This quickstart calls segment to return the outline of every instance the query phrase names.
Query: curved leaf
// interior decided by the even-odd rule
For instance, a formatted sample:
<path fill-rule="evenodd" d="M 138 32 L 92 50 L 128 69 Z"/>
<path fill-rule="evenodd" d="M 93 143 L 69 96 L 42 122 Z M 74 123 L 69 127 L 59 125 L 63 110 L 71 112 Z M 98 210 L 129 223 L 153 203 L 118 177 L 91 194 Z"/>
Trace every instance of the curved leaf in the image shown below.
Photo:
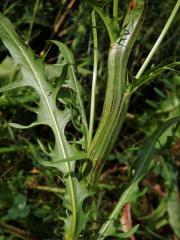
<path fill-rule="evenodd" d="M 101 240 L 110 235 L 109 229 L 111 229 L 113 225 L 114 220 L 115 220 L 120 212 L 120 211 L 125 204 L 132 201 L 137 194 L 138 188 L 138 184 L 147 173 L 149 170 L 152 158 L 154 154 L 155 145 L 159 138 L 164 132 L 166 130 L 172 125 L 177 123 L 180 122 L 180 116 L 173 118 L 162 124 L 150 137 L 145 140 L 143 145 L 141 149 L 140 150 L 139 155 L 135 164 L 135 174 L 131 181 L 129 183 L 126 189 L 121 196 L 119 200 L 114 209 L 110 215 L 108 219 L 102 226 L 99 232 L 99 237 L 96 239 Z"/>
<path fill-rule="evenodd" d="M 169 218 L 169 222 L 176 235 L 180 238 L 180 206 L 179 194 L 178 189 L 176 185 L 174 185 L 173 188 L 172 188 L 167 200 L 167 209 Z"/>
<path fill-rule="evenodd" d="M 114 26 L 114 22 L 112 18 L 111 18 L 104 12 L 103 7 L 102 7 L 96 3 L 95 2 L 95 1 L 90 0 L 86 0 L 84 1 L 88 3 L 87 4 L 93 8 L 99 15 L 103 21 L 105 25 L 109 35 L 111 42 L 115 42 L 115 41 L 117 37 L 117 33 L 112 26 Z"/>
<path fill-rule="evenodd" d="M 166 71 L 176 71 L 175 67 L 180 65 L 180 61 L 176 61 L 178 62 L 175 62 L 168 64 L 164 66 L 158 67 L 160 66 L 151 69 L 143 74 L 139 79 L 134 78 L 134 81 L 132 82 L 130 87 L 132 92 L 134 92 L 142 86 L 150 82 L 154 79 L 160 76 Z"/>

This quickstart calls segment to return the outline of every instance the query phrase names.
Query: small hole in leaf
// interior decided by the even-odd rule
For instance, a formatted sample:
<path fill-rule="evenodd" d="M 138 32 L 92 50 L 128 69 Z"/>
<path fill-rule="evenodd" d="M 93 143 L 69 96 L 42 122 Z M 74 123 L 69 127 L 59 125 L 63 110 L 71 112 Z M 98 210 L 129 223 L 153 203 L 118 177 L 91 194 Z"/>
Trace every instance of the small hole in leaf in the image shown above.
<path fill-rule="evenodd" d="M 87 159 L 85 167 L 83 174 L 84 177 L 86 177 L 91 173 L 93 165 L 92 161 L 93 160 Z"/>
<path fill-rule="evenodd" d="M 79 128 L 78 130 L 78 126 L 74 125 L 77 124 L 72 121 L 69 121 L 66 126 L 64 132 L 67 140 L 71 143 L 76 145 L 76 146 L 79 150 L 83 148 L 79 147 L 83 144 L 83 140 L 82 142 L 81 144 L 81 140 L 83 137 L 82 131 L 81 133 Z M 76 142 L 77 140 L 78 142 L 78 143 Z"/>
<path fill-rule="evenodd" d="M 34 126 L 34 130 L 33 128 L 35 134 L 34 134 L 36 137 L 36 139 L 39 139 L 47 151 L 48 152 L 50 152 L 50 149 L 53 149 L 55 145 L 55 137 L 53 132 L 51 128 L 47 125 L 40 125 L 35 127 Z"/>
<path fill-rule="evenodd" d="M 79 181 L 80 181 L 89 175 L 92 169 L 92 167 L 93 165 L 91 160 L 89 159 L 84 159 L 82 160 L 76 161 L 75 164 L 75 174 L 77 177 Z"/>
<path fill-rule="evenodd" d="M 63 102 L 57 99 L 56 104 L 56 105 L 58 109 L 63 111 L 64 109 L 65 111 L 65 106 Z"/>
<path fill-rule="evenodd" d="M 11 91 L 7 93 L 5 93 L 5 97 L 7 100 L 9 105 L 12 106 L 10 105 L 16 106 L 16 108 L 13 115 L 13 119 L 10 119 L 10 122 L 13 122 L 24 125 L 28 125 L 35 121 L 37 119 L 37 115 L 34 111 L 37 107 L 39 99 L 39 97 L 36 91 L 31 87 L 23 87 Z"/>
<path fill-rule="evenodd" d="M 14 113 L 13 119 L 9 120 L 12 122 L 26 126 L 27 126 L 34 122 L 37 118 L 37 114 L 28 110 L 27 108 L 22 106 L 23 107 L 16 108 L 16 111 Z"/>
<path fill-rule="evenodd" d="M 91 196 L 89 196 L 85 198 L 82 204 L 82 209 L 85 213 L 88 212 L 91 207 L 93 201 L 93 197 Z"/>
<path fill-rule="evenodd" d="M 71 101 L 72 101 L 70 90 L 68 88 L 62 87 L 59 91 L 56 98 L 56 104 L 58 109 L 60 110 L 64 110 L 66 107 L 66 106 L 68 107 L 73 104 L 72 103 Z"/>

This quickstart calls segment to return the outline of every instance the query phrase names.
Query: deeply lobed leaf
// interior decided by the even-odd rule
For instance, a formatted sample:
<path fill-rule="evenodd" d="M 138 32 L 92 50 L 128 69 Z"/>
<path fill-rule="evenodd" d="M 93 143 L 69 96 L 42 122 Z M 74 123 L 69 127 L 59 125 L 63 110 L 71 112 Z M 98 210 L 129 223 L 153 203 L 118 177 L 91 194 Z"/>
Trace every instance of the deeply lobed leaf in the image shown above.
<path fill-rule="evenodd" d="M 91 194 L 86 188 L 86 186 L 79 182 L 74 174 L 75 168 L 75 162 L 77 159 L 81 159 L 85 157 L 85 153 L 77 148 L 75 144 L 68 141 L 65 134 L 65 128 L 67 124 L 71 119 L 71 108 L 66 104 L 64 110 L 59 110 L 56 104 L 57 96 L 59 90 L 65 81 L 67 73 L 67 64 L 64 65 L 64 72 L 63 69 L 56 88 L 47 81 L 45 66 L 42 59 L 35 56 L 32 51 L 21 39 L 17 34 L 12 23 L 4 16 L 0 12 L 0 37 L 5 45 L 8 49 L 15 63 L 16 64 L 20 65 L 22 76 L 21 80 L 10 83 L 0 89 L 0 92 L 8 91 L 12 89 L 15 89 L 20 87 L 29 86 L 36 90 L 39 96 L 39 100 L 37 103 L 37 108 L 28 108 L 37 114 L 37 120 L 27 126 L 11 123 L 11 126 L 18 128 L 24 129 L 42 124 L 47 125 L 52 129 L 55 137 L 55 147 L 48 152 L 39 140 L 38 142 L 41 149 L 47 156 L 48 154 L 49 162 L 42 159 L 37 150 L 38 148 L 31 145 L 31 149 L 34 155 L 40 163 L 46 166 L 54 167 L 61 171 L 64 177 L 64 183 L 66 186 L 64 205 L 68 211 L 68 215 L 65 224 L 65 229 L 69 236 L 73 239 L 79 234 L 86 223 L 88 219 L 86 213 L 81 209 L 85 198 Z M 77 79 L 72 80 L 72 76 L 70 76 L 73 84 L 74 84 L 76 93 L 80 104 L 80 109 L 82 113 L 83 107 L 78 85 L 77 84 Z M 69 75 L 74 74 L 72 67 L 69 63 L 68 68 L 70 72 Z M 83 122 L 85 126 L 85 112 L 83 112 Z M 67 48 L 63 56 L 66 57 Z"/>

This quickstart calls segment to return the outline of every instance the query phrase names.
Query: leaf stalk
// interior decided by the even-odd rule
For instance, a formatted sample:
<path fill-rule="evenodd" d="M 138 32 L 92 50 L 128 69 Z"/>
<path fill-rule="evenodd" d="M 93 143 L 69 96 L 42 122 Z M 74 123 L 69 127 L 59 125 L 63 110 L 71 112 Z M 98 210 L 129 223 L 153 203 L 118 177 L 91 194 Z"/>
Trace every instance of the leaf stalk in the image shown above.
<path fill-rule="evenodd" d="M 164 27 L 156 42 L 153 47 L 146 59 L 142 66 L 141 67 L 136 75 L 137 80 L 139 78 L 140 78 L 146 69 L 149 63 L 156 52 L 165 36 L 173 21 L 173 20 L 175 17 L 179 9 L 180 5 L 180 0 L 178 0 L 173 10 Z"/>
<path fill-rule="evenodd" d="M 113 19 L 117 19 L 118 17 L 118 12 L 119 4 L 119 0 L 113 0 Z"/>

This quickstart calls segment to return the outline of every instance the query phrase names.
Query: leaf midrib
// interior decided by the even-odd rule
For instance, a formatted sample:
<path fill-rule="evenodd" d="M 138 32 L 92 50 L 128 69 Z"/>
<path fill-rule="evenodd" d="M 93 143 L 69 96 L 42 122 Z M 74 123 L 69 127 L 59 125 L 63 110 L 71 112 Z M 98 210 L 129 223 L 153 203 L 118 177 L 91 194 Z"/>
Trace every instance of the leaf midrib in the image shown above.
<path fill-rule="evenodd" d="M 29 59 L 26 55 L 26 54 L 21 46 L 20 47 L 16 40 L 11 33 L 11 32 L 8 31 L 8 29 L 6 29 L 2 22 L 0 24 L 4 26 L 3 27 L 4 29 L 11 38 L 16 45 L 19 50 L 20 50 L 29 66 L 32 71 L 32 72 L 40 87 L 43 94 L 43 96 L 45 99 L 47 103 L 49 111 L 50 111 L 53 122 L 57 132 L 59 142 L 60 142 L 61 147 L 63 155 L 64 158 L 68 157 L 67 156 L 63 145 L 61 136 L 60 135 L 56 120 L 50 106 L 50 104 L 47 97 L 41 84 L 41 81 L 40 81 L 38 76 L 37 75 L 31 62 L 31 60 L 29 60 Z"/>
<path fill-rule="evenodd" d="M 63 145 L 62 139 L 58 128 L 56 120 L 50 106 L 50 104 L 47 97 L 41 84 L 41 82 L 37 75 L 31 62 L 26 55 L 26 54 L 21 46 L 20 47 L 18 43 L 16 40 L 13 36 L 4 25 L 2 21 L 1 22 L 0 24 L 4 27 L 3 28 L 7 33 L 16 45 L 19 50 L 20 50 L 29 66 L 32 71 L 33 74 L 38 83 L 43 94 L 45 100 L 46 100 L 48 107 L 50 113 L 55 127 L 56 133 L 58 137 L 58 140 L 60 144 L 62 152 L 64 158 L 67 158 L 67 153 L 66 155 L 65 149 Z M 76 206 L 75 195 L 73 187 L 73 184 L 71 176 L 68 177 L 70 192 L 72 203 L 72 215 L 74 225 L 75 225 L 72 229 L 73 235 L 76 228 Z M 68 171 L 69 173 L 70 171 L 70 167 L 68 162 L 66 162 L 65 165 Z"/>

